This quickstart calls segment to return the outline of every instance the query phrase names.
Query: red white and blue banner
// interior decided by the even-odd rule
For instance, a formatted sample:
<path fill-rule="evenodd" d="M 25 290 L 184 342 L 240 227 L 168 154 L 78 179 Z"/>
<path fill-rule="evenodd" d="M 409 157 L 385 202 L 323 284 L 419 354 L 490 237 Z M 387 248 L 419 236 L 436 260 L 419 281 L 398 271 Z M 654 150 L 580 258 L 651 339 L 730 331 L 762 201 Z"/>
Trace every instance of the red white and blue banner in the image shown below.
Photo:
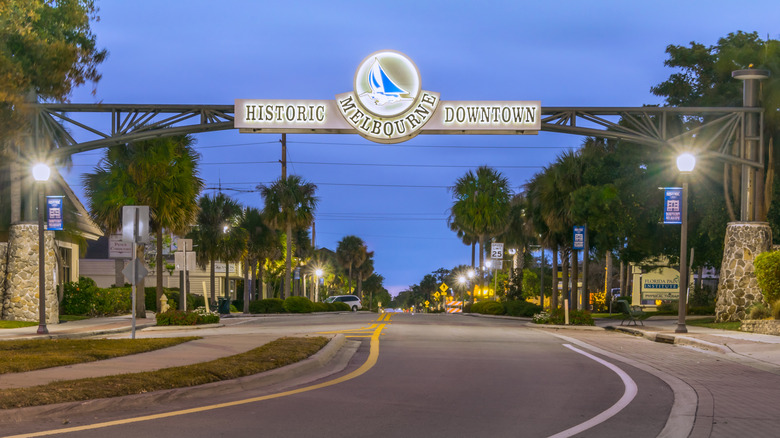
<path fill-rule="evenodd" d="M 664 189 L 664 215 L 663 224 L 682 224 L 682 219 L 681 209 L 682 201 L 682 188 L 676 187 L 668 187 Z"/>
<path fill-rule="evenodd" d="M 46 196 L 46 229 L 50 231 L 63 230 L 63 196 Z"/>

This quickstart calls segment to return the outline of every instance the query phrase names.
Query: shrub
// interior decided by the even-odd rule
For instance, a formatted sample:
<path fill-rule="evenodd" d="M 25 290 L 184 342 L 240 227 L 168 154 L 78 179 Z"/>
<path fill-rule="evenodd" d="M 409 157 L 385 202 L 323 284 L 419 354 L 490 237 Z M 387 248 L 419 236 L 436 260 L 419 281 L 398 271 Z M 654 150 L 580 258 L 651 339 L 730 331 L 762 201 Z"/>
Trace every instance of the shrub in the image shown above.
<path fill-rule="evenodd" d="M 772 317 L 777 320 L 780 319 L 780 301 L 776 301 L 772 306 L 771 309 Z"/>
<path fill-rule="evenodd" d="M 328 303 L 329 308 L 333 307 L 333 311 L 351 311 L 351 310 L 350 306 L 346 303 L 342 302 L 337 302 L 333 303 Z"/>
<path fill-rule="evenodd" d="M 476 313 L 494 315 L 503 315 L 505 312 L 504 305 L 496 301 L 479 301 L 481 302 L 474 303 L 471 307 L 471 312 Z"/>
<path fill-rule="evenodd" d="M 755 303 L 747 309 L 749 319 L 764 319 L 768 318 L 772 316 L 772 314 L 765 304 L 761 303 Z"/>
<path fill-rule="evenodd" d="M 313 304 L 308 298 L 300 296 L 291 296 L 284 300 L 283 306 L 285 310 L 289 313 L 311 313 L 313 310 Z"/>
<path fill-rule="evenodd" d="M 550 314 L 546 312 L 543 311 L 541 312 L 533 315 L 533 322 L 537 324 L 548 324 L 550 320 Z"/>
<path fill-rule="evenodd" d="M 676 300 L 672 302 L 664 302 L 657 306 L 657 314 L 678 314 L 678 304 Z"/>
<path fill-rule="evenodd" d="M 312 304 L 314 308 L 313 311 L 316 312 L 325 312 L 329 311 L 329 309 L 327 303 L 320 302 L 316 302 Z"/>
<path fill-rule="evenodd" d="M 773 303 L 780 300 L 780 251 L 773 251 L 759 254 L 756 258 L 754 262 L 755 273 L 758 283 L 766 302 Z"/>
<path fill-rule="evenodd" d="M 68 315 L 91 315 L 93 308 L 93 299 L 97 289 L 96 283 L 92 279 L 85 277 L 80 277 L 78 282 L 69 282 L 64 285 L 64 290 L 63 299 L 61 304 L 62 308 L 62 313 Z"/>
<path fill-rule="evenodd" d="M 590 313 L 590 312 L 582 310 L 569 310 L 569 321 L 570 325 L 595 325 L 595 323 Z M 551 314 L 547 323 L 552 324 L 561 325 L 565 324 L 565 314 L 564 309 L 558 309 L 554 310 Z"/>
<path fill-rule="evenodd" d="M 713 303 L 712 305 L 700 306 L 689 306 L 687 314 L 690 315 L 715 315 L 715 306 Z"/>
<path fill-rule="evenodd" d="M 264 299 L 250 302 L 249 307 L 249 312 L 252 314 L 285 313 L 284 305 L 284 301 L 280 299 L 276 298 L 267 298 L 269 299 Z"/>
<path fill-rule="evenodd" d="M 169 311 L 158 313 L 156 316 L 157 326 L 176 326 L 195 325 L 197 324 L 199 315 L 194 312 L 186 312 L 178 310 L 167 310 Z"/>
<path fill-rule="evenodd" d="M 206 312 L 204 308 L 199 308 L 194 311 L 188 311 L 186 312 L 172 309 L 165 312 L 162 312 L 156 315 L 157 326 L 172 326 L 206 324 L 218 323 L 220 319 L 218 315 Z"/>
<path fill-rule="evenodd" d="M 238 299 L 236 300 L 231 300 L 231 313 L 234 306 L 237 310 L 237 312 L 243 312 L 244 303 L 244 299 Z"/>
<path fill-rule="evenodd" d="M 507 315 L 514 316 L 531 317 L 536 314 L 542 311 L 542 307 L 538 305 L 526 301 L 518 300 L 513 300 L 504 303 L 505 312 Z"/>
<path fill-rule="evenodd" d="M 97 288 L 93 297 L 93 307 L 92 314 L 102 316 L 107 315 L 126 314 L 132 312 L 130 290 L 126 288 L 109 288 L 107 289 Z"/>

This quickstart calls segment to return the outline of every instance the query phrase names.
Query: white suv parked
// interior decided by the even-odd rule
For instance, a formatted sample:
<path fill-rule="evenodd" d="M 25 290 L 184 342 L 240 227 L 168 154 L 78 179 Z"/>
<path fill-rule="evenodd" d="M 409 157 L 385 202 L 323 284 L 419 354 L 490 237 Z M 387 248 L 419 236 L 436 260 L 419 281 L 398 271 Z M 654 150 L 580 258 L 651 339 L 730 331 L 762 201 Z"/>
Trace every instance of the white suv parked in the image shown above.
<path fill-rule="evenodd" d="M 353 295 L 339 295 L 335 296 L 328 297 L 325 301 L 326 303 L 337 302 L 342 302 L 348 305 L 352 311 L 356 311 L 362 309 L 362 305 L 360 300 L 357 296 Z"/>

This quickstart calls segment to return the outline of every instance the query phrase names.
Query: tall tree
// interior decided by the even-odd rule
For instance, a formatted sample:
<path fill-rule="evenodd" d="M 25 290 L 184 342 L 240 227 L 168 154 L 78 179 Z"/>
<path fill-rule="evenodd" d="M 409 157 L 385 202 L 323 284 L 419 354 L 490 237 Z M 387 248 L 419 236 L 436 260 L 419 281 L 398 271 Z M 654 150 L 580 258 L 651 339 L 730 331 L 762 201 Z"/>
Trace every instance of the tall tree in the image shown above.
<path fill-rule="evenodd" d="M 669 58 L 663 64 L 678 70 L 665 81 L 650 89 L 655 95 L 664 97 L 667 104 L 674 106 L 695 106 L 734 107 L 742 106 L 742 81 L 731 78 L 732 71 L 751 67 L 770 71 L 770 78 L 761 81 L 760 104 L 764 109 L 764 123 L 765 155 L 763 160 L 766 164 L 760 177 L 764 185 L 763 204 L 766 210 L 757 220 L 767 220 L 773 228 L 775 243 L 780 235 L 780 178 L 775 177 L 780 169 L 780 156 L 774 144 L 780 136 L 780 114 L 777 110 L 780 105 L 780 41 L 772 39 L 762 40 L 756 32 L 748 33 L 740 31 L 719 39 L 715 45 L 708 46 L 692 41 L 689 46 L 669 45 L 666 49 Z M 724 208 L 732 222 L 738 219 L 734 207 L 739 205 L 739 166 L 718 164 L 717 169 L 721 175 L 718 186 L 722 188 L 725 206 L 704 205 L 705 200 L 710 198 L 700 197 L 699 201 L 703 227 L 710 227 L 718 220 L 709 215 Z M 691 233 L 698 252 L 704 242 L 698 242 L 697 235 L 710 239 L 706 228 Z M 686 127 L 693 128 L 707 119 L 692 118 L 686 121 Z M 697 176 L 708 169 L 697 164 L 696 172 Z M 717 179 L 707 174 L 708 185 L 713 184 Z M 691 191 L 702 188 L 692 184 Z M 697 211 L 696 205 L 691 205 L 691 212 Z"/>
<path fill-rule="evenodd" d="M 349 293 L 352 293 L 352 286 L 353 270 L 358 268 L 365 260 L 368 254 L 367 248 L 364 242 L 360 237 L 352 235 L 348 235 L 338 242 L 336 252 L 336 257 L 343 268 L 347 270 L 348 274 Z"/>
<path fill-rule="evenodd" d="M 292 234 L 294 228 L 306 228 L 311 225 L 318 200 L 316 196 L 316 185 L 305 181 L 300 176 L 291 175 L 284 179 L 280 178 L 270 185 L 257 185 L 265 201 L 263 213 L 271 225 L 279 229 L 284 229 L 286 237 L 285 278 L 284 284 L 283 299 L 290 296 L 292 245 Z"/>
<path fill-rule="evenodd" d="M 469 171 L 462 177 L 457 180 L 450 190 L 455 200 L 451 209 L 450 219 L 457 224 L 459 228 L 477 236 L 480 247 L 480 269 L 484 266 L 485 243 L 488 237 L 500 234 L 507 226 L 509 217 L 511 193 L 508 179 L 499 172 L 487 166 L 481 166 L 475 172 Z M 484 276 L 481 277 L 484 285 Z"/>
<path fill-rule="evenodd" d="M 96 39 L 90 28 L 90 22 L 97 19 L 97 9 L 92 0 L 61 0 L 56 2 L 41 0 L 2 0 L 0 4 L 0 202 L 0 230 L 22 219 L 22 182 L 29 179 L 29 172 L 21 168 L 27 163 L 44 159 L 53 143 L 43 139 L 34 142 L 30 134 L 33 114 L 27 103 L 36 103 L 38 99 L 60 101 L 66 100 L 72 89 L 87 82 L 97 83 L 100 78 L 97 67 L 107 57 L 107 51 L 97 48 Z"/>
<path fill-rule="evenodd" d="M 198 202 L 199 209 L 196 220 L 196 225 L 190 235 L 194 241 L 197 262 L 201 267 L 210 266 L 210 288 L 211 302 L 216 301 L 215 261 L 223 255 L 223 241 L 226 237 L 226 226 L 233 224 L 242 212 L 241 207 L 237 202 L 222 193 L 211 196 L 205 195 L 200 198 Z"/>
<path fill-rule="evenodd" d="M 245 265 L 251 273 L 251 283 L 248 278 L 245 278 L 244 309 L 244 313 L 248 313 L 248 308 L 252 293 L 256 287 L 258 275 L 257 268 L 261 269 L 263 264 L 258 262 L 262 260 L 272 251 L 276 248 L 277 239 L 274 230 L 268 226 L 260 210 L 252 207 L 248 207 L 244 211 L 240 221 L 240 227 L 246 230 L 247 234 L 247 251 Z"/>
<path fill-rule="evenodd" d="M 197 213 L 197 197 L 204 184 L 198 173 L 197 164 L 200 156 L 194 151 L 192 137 L 185 135 L 148 140 L 109 148 L 92 173 L 83 176 L 91 218 L 102 225 L 108 235 L 121 229 L 122 207 L 126 205 L 147 205 L 150 209 L 151 228 L 157 237 L 156 271 L 157 277 L 157 311 L 159 311 L 159 300 L 162 294 L 163 268 L 163 256 L 162 252 L 163 230 L 167 229 L 177 234 L 185 234 L 193 222 Z M 138 305 L 136 311 L 142 311 Z"/>

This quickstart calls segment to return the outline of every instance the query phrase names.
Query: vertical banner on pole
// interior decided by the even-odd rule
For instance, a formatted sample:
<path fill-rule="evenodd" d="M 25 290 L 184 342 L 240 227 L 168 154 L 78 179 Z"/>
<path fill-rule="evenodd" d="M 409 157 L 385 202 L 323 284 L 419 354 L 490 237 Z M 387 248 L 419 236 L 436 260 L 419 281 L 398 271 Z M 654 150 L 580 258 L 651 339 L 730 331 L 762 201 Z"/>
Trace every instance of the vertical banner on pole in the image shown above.
<path fill-rule="evenodd" d="M 682 224 L 682 212 L 681 208 L 682 192 L 682 188 L 676 187 L 668 187 L 664 189 L 664 211 L 663 224 Z"/>
<path fill-rule="evenodd" d="M 46 196 L 46 229 L 51 231 L 63 230 L 63 196 Z"/>
<path fill-rule="evenodd" d="M 573 226 L 573 250 L 583 250 L 585 247 L 585 226 Z"/>

